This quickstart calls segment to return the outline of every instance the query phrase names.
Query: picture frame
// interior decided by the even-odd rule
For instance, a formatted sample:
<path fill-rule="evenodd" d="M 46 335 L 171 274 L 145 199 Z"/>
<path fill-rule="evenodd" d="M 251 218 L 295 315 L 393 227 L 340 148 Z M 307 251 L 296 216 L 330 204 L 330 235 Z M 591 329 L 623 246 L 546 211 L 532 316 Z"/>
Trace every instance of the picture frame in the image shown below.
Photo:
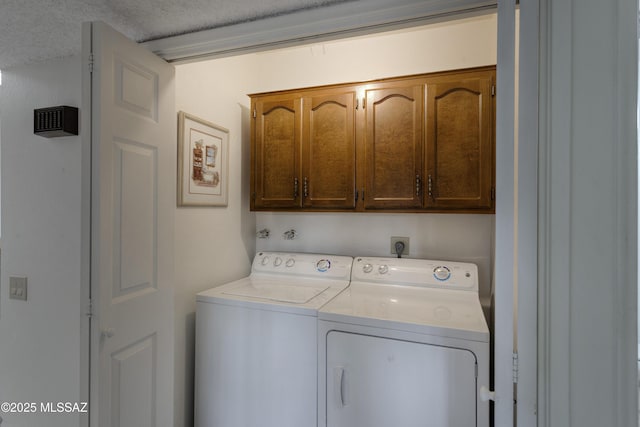
<path fill-rule="evenodd" d="M 178 114 L 178 181 L 177 202 L 178 206 L 220 207 L 228 205 L 228 156 L 229 133 L 227 129 L 180 110 Z"/>

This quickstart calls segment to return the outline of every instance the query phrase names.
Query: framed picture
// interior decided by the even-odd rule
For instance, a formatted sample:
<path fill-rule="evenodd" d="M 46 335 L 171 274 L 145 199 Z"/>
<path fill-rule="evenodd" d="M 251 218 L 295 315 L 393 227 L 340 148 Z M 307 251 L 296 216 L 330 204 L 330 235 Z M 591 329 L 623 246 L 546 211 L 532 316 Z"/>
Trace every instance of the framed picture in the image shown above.
<path fill-rule="evenodd" d="M 180 111 L 178 115 L 178 206 L 228 206 L 228 152 L 229 130 L 184 112 Z"/>

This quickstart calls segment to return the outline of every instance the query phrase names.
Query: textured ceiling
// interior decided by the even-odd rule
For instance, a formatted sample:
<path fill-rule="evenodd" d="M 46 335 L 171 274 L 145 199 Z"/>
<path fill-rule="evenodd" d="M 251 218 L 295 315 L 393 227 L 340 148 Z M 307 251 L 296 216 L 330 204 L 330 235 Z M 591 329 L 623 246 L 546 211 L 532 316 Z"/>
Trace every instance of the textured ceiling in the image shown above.
<path fill-rule="evenodd" d="M 22 64 L 81 53 L 81 23 L 87 21 L 103 21 L 134 40 L 140 42 L 283 14 L 299 10 L 324 6 L 346 0 L 117 0 L 0 0 L 0 69 Z"/>

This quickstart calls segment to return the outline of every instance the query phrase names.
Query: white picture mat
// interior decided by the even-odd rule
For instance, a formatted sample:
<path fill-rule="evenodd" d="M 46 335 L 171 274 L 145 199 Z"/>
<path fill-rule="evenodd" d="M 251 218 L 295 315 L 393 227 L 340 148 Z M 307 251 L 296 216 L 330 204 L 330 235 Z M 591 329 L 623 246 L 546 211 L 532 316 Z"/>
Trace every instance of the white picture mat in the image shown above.
<path fill-rule="evenodd" d="M 227 206 L 228 174 L 228 146 L 229 134 L 228 130 L 212 123 L 181 111 L 178 116 L 179 139 L 178 156 L 178 206 Z"/>

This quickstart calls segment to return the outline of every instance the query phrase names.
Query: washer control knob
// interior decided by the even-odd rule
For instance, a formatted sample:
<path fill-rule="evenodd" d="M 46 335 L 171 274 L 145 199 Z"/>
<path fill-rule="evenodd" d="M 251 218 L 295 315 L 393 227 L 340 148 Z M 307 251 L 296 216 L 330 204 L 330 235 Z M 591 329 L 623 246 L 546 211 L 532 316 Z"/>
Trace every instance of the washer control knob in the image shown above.
<path fill-rule="evenodd" d="M 274 266 L 278 267 L 279 266 L 281 265 L 283 261 L 280 257 L 276 257 L 274 260 Z"/>
<path fill-rule="evenodd" d="M 261 261 L 261 265 L 266 266 L 269 262 L 270 260 L 268 256 L 265 256 Z"/>
<path fill-rule="evenodd" d="M 389 269 L 387 265 L 380 265 L 378 268 L 378 272 L 381 274 L 387 274 Z"/>
<path fill-rule="evenodd" d="M 286 267 L 293 267 L 295 264 L 295 260 L 293 258 L 289 258 L 286 262 L 286 264 L 285 262 Z"/>
<path fill-rule="evenodd" d="M 370 264 L 368 263 L 363 266 L 363 272 L 365 273 L 369 273 L 373 270 L 373 266 Z"/>
<path fill-rule="evenodd" d="M 444 281 L 448 280 L 451 276 L 451 272 L 449 268 L 445 266 L 438 266 L 432 271 L 434 271 L 433 273 L 435 278 L 440 281 Z"/>
<path fill-rule="evenodd" d="M 331 266 L 331 262 L 327 259 L 320 259 L 316 264 L 316 268 L 318 272 L 325 272 L 329 270 Z"/>

